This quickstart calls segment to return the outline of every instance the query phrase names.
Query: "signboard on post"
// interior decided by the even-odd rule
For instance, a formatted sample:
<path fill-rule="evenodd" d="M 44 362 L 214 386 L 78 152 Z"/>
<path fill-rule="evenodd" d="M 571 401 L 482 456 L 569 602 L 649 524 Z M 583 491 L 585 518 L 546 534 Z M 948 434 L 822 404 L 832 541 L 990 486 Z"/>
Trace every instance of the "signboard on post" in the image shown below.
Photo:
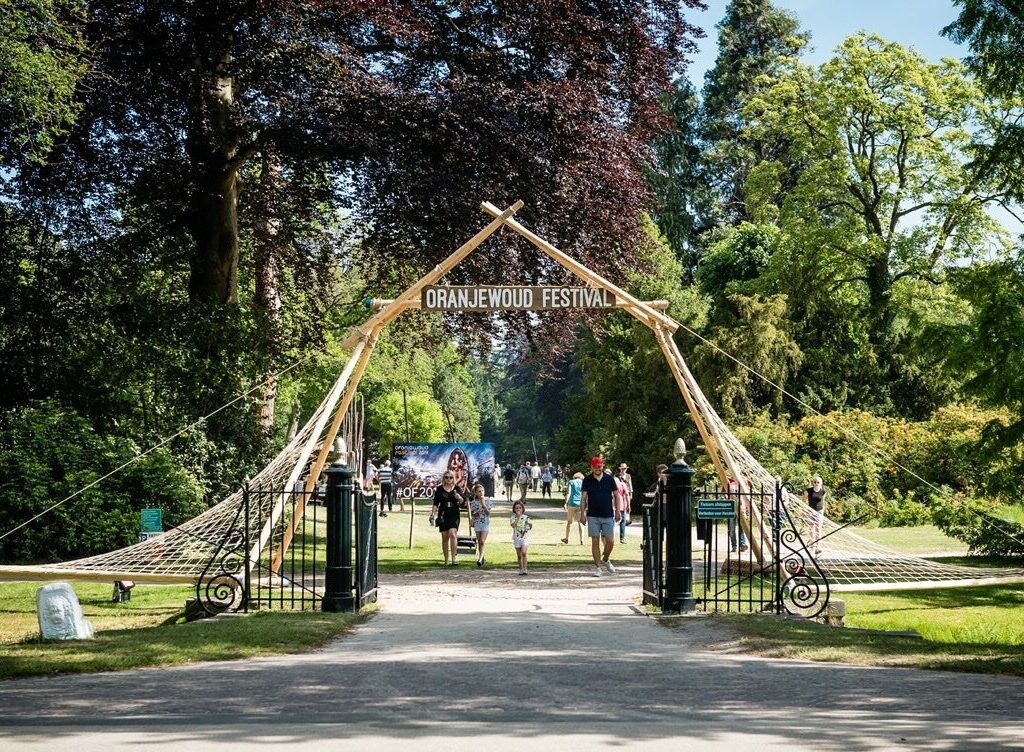
<path fill-rule="evenodd" d="M 733 519 L 736 515 L 734 502 L 729 499 L 699 499 L 697 502 L 697 519 Z"/>
<path fill-rule="evenodd" d="M 617 302 L 615 294 L 601 288 L 577 286 L 431 286 L 423 287 L 420 306 L 424 310 L 455 311 L 528 310 L 546 310 L 592 308 L 615 308 Z"/>
<path fill-rule="evenodd" d="M 158 533 L 163 532 L 162 517 L 162 508 L 143 508 L 140 512 L 140 531 L 143 533 Z"/>
<path fill-rule="evenodd" d="M 435 490 L 440 484 L 445 470 L 451 470 L 455 476 L 457 485 L 468 494 L 471 487 L 478 482 L 483 485 L 487 496 L 494 496 L 493 475 L 495 463 L 494 443 L 400 443 L 393 446 L 393 476 L 396 496 L 402 500 L 432 499 Z"/>

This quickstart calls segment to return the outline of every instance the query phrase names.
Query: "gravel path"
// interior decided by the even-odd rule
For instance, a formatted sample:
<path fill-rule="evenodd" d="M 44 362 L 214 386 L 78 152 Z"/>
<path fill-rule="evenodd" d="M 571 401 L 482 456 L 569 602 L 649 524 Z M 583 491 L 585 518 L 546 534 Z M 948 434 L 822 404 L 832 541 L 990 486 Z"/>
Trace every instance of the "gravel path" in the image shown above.
<path fill-rule="evenodd" d="M 318 749 L 469 750 L 663 749 L 756 750 L 1024 750 L 1024 711 L 1019 703 L 1024 684 L 1020 679 L 763 659 L 711 651 L 719 626 L 696 616 L 681 629 L 667 629 L 637 613 L 633 605 L 639 592 L 639 568 L 621 568 L 619 575 L 594 578 L 583 569 L 518 576 L 513 572 L 461 569 L 382 577 L 381 612 L 351 634 L 315 653 L 247 661 L 0 683 L 0 750 L 128 750 L 132 749 L 249 750 L 286 742 L 290 752 Z"/>

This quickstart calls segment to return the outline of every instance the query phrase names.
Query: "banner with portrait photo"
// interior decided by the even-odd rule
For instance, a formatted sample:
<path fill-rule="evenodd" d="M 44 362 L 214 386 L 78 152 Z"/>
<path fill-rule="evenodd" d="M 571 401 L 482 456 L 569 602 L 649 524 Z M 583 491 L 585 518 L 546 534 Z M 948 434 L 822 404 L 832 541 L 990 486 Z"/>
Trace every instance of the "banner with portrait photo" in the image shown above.
<path fill-rule="evenodd" d="M 457 443 L 398 443 L 393 446 L 392 461 L 396 497 L 400 499 L 432 499 L 435 489 L 440 486 L 445 471 L 450 470 L 454 473 L 457 485 L 469 494 L 471 487 L 478 482 L 482 484 L 488 497 L 494 496 L 493 477 L 495 462 L 494 443 Z"/>

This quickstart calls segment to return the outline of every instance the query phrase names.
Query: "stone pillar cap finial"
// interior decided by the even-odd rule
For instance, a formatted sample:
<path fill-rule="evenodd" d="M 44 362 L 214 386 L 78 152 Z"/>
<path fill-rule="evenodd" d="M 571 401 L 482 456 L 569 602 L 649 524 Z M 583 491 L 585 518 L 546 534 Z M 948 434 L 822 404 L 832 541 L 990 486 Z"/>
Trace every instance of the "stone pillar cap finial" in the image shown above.
<path fill-rule="evenodd" d="M 349 454 L 346 442 L 343 438 L 338 437 L 335 442 L 335 453 L 338 455 L 335 463 L 346 465 L 348 464 Z"/>
<path fill-rule="evenodd" d="M 680 465 L 685 465 L 686 444 L 682 438 L 677 438 L 673 448 L 673 455 L 675 459 L 673 464 Z"/>

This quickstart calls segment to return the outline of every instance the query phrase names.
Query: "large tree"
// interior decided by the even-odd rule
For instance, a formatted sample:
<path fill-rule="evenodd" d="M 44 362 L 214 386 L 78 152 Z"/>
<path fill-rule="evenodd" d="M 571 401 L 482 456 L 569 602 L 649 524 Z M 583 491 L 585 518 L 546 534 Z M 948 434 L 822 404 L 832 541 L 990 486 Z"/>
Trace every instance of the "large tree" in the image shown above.
<path fill-rule="evenodd" d="M 162 218 L 169 232 L 185 229 L 192 239 L 188 289 L 193 302 L 236 302 L 240 259 L 239 200 L 245 168 L 269 149 L 284 181 L 310 160 L 327 166 L 336 207 L 347 207 L 369 227 L 365 248 L 386 252 L 396 266 L 430 264 L 481 223 L 474 206 L 482 197 L 501 203 L 521 196 L 541 205 L 529 217 L 563 239 L 586 234 L 578 248 L 613 263 L 636 232 L 635 218 L 648 199 L 641 168 L 650 160 L 645 144 L 663 120 L 658 104 L 697 31 L 683 20 L 682 8 L 699 6 L 698 0 L 573 3 L 521 2 L 249 2 L 245 0 L 89 0 L 88 39 L 96 57 L 77 134 L 50 171 L 46 196 L 64 199 L 64 213 L 89 212 L 92 226 L 118 219 L 118 199 L 126 190 L 143 196 L 142 210 Z"/>
<path fill-rule="evenodd" d="M 656 205 L 652 217 L 669 244 L 683 263 L 684 276 L 692 280 L 699 258 L 699 237 L 714 221 L 714 194 L 708 183 L 710 175 L 706 165 L 704 145 L 701 139 L 701 109 L 698 95 L 689 79 L 681 76 L 675 83 L 674 89 L 665 99 L 665 109 L 671 115 L 674 126 L 671 131 L 654 142 L 656 165 L 649 178 L 656 198 Z"/>
<path fill-rule="evenodd" d="M 714 64 L 705 75 L 702 108 L 702 130 L 706 148 L 707 174 L 719 193 L 720 210 L 731 224 L 749 217 L 745 197 L 745 182 L 752 165 L 764 159 L 778 159 L 785 148 L 785 143 L 776 137 L 740 138 L 746 126 L 745 105 L 756 92 L 763 77 L 776 75 L 787 67 L 807 43 L 810 35 L 800 30 L 798 18 L 790 12 L 775 7 L 771 0 L 731 0 L 718 26 L 718 54 Z"/>
<path fill-rule="evenodd" d="M 986 91 L 1007 103 L 1007 115 L 999 124 L 992 142 L 977 144 L 976 168 L 980 171 L 998 175 L 1000 183 L 1018 201 L 1024 199 L 1024 71 L 1024 5 L 1018 0 L 954 0 L 962 10 L 957 19 L 942 31 L 958 43 L 968 43 L 972 53 L 964 60 Z"/>
<path fill-rule="evenodd" d="M 803 319 L 822 307 L 845 306 L 864 323 L 878 370 L 878 382 L 898 390 L 900 381 L 916 381 L 906 396 L 924 391 L 929 374 L 908 364 L 898 342 L 906 333 L 898 324 L 901 296 L 912 307 L 927 295 L 914 287 L 940 284 L 947 268 L 999 245 L 999 227 L 986 208 L 1006 200 L 1006 193 L 987 176 L 965 168 L 971 143 L 987 139 L 1002 112 L 982 93 L 958 62 L 930 63 L 915 51 L 872 35 L 859 34 L 845 40 L 834 58 L 817 68 L 798 64 L 753 99 L 748 109 L 751 137 L 779 137 L 805 164 L 794 185 L 787 187 L 785 161 L 765 159 L 753 170 L 747 184 L 748 197 L 761 219 L 778 219 L 789 239 L 788 252 L 777 258 L 772 271 Z M 935 406 L 923 404 L 914 409 L 926 410 Z"/>

